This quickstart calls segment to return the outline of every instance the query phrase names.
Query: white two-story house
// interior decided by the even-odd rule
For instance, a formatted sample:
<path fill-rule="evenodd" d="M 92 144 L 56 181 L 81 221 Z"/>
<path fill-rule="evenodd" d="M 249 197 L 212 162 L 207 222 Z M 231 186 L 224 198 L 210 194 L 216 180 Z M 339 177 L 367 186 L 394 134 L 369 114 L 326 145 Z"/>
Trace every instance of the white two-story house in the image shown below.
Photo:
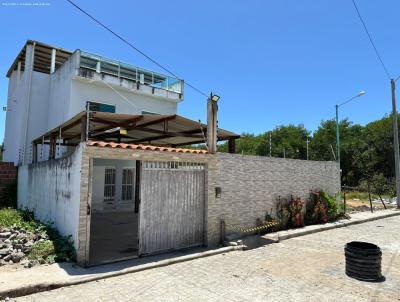
<path fill-rule="evenodd" d="M 49 45 L 36 41 L 28 40 L 19 53 L 6 74 L 9 79 L 3 161 L 13 162 L 18 165 L 32 162 L 32 140 L 63 123 L 80 112 L 87 110 L 100 111 L 129 114 L 177 114 L 177 103 L 183 100 L 183 80 L 153 72 L 148 70 L 79 50 L 71 51 Z"/>

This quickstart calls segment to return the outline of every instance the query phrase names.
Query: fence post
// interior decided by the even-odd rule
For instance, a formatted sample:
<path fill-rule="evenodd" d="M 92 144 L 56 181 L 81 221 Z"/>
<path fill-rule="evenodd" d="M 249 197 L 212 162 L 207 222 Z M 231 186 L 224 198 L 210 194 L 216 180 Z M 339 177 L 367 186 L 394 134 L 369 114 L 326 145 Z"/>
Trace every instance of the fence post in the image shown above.
<path fill-rule="evenodd" d="M 343 206 L 344 210 L 344 214 L 346 214 L 346 191 L 342 192 L 344 193 L 344 202 Z"/>
<path fill-rule="evenodd" d="M 225 221 L 222 219 L 221 218 L 220 224 L 220 228 L 221 240 L 221 244 L 223 244 L 225 239 Z"/>

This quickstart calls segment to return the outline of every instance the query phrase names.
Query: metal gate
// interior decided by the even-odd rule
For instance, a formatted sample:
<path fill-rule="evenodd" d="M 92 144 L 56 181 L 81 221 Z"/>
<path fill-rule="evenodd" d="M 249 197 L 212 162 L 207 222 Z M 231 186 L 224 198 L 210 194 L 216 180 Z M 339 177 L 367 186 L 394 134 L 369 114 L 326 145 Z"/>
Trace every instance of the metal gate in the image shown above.
<path fill-rule="evenodd" d="M 202 245 L 204 234 L 204 212 L 205 182 L 204 165 L 197 163 L 165 162 L 143 162 L 141 182 L 141 197 L 139 223 L 140 227 L 139 248 L 140 254 L 145 254 Z"/>

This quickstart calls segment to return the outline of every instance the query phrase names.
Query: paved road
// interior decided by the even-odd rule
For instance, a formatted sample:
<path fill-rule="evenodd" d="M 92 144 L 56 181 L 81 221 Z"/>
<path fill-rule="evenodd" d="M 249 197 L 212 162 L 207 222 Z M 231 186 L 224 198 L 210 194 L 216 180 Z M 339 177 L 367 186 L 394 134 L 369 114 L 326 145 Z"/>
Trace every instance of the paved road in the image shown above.
<path fill-rule="evenodd" d="M 400 216 L 385 219 L 291 239 L 275 244 L 243 252 L 233 252 L 122 276 L 36 294 L 17 299 L 17 301 L 286 301 L 358 301 L 400 301 Z M 387 280 L 382 283 L 367 283 L 348 278 L 344 273 L 344 263 L 343 248 L 345 243 L 352 240 L 364 240 L 378 244 L 383 251 L 383 272 Z"/>

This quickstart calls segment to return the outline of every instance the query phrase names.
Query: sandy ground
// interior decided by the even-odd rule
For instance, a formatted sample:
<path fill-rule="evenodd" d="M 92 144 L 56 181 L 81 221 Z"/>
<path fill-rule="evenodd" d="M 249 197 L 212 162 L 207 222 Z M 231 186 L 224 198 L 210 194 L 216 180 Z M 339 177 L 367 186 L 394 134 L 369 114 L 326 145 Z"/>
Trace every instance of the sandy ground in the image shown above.
<path fill-rule="evenodd" d="M 370 204 L 369 200 L 353 199 L 346 199 L 346 205 L 348 210 L 354 210 L 369 211 L 370 209 Z M 379 210 L 384 208 L 383 204 L 380 202 L 372 202 L 373 208 Z M 394 205 L 386 204 L 386 207 L 389 208 L 395 208 L 396 206 Z"/>

